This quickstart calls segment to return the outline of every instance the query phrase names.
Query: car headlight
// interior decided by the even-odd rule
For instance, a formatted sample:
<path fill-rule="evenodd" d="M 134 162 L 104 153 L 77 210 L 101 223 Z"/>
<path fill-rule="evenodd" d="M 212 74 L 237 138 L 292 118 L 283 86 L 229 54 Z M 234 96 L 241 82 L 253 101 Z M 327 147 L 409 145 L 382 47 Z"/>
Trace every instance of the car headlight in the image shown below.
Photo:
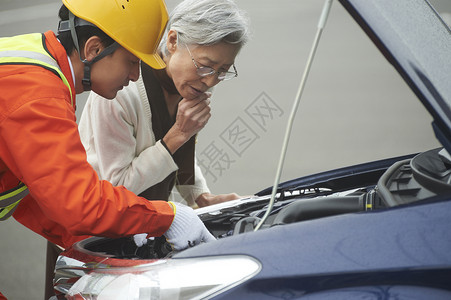
<path fill-rule="evenodd" d="M 71 288 L 66 297 L 71 300 L 80 299 L 112 300 L 117 299 L 137 300 L 148 299 L 157 300 L 169 299 L 173 300 L 182 299 L 199 299 L 211 296 L 217 293 L 222 292 L 247 280 L 257 274 L 261 268 L 261 264 L 254 258 L 242 255 L 234 256 L 221 256 L 197 258 L 159 260 L 153 263 L 127 268 L 97 269 L 92 272 L 81 277 Z"/>

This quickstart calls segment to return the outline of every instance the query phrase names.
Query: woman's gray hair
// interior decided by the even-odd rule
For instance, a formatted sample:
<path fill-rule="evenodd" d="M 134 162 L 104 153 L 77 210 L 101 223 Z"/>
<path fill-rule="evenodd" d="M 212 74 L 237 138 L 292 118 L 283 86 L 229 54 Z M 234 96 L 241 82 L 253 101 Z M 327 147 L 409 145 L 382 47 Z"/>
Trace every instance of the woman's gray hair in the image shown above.
<path fill-rule="evenodd" d="M 164 55 L 169 55 L 167 47 L 167 35 L 170 30 L 175 30 L 178 34 L 177 44 L 188 45 L 194 44 L 201 45 L 211 45 L 223 42 L 240 45 L 240 49 L 249 40 L 249 21 L 245 12 L 239 9 L 233 0 L 185 0 L 178 4 L 170 15 L 166 30 L 160 43 L 160 49 Z"/>

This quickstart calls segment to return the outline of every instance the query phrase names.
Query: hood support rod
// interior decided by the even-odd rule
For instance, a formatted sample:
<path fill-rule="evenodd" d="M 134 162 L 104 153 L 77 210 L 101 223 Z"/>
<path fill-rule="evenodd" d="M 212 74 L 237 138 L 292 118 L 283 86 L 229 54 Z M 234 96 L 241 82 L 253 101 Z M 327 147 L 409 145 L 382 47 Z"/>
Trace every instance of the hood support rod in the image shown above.
<path fill-rule="evenodd" d="M 259 230 L 271 212 L 274 204 L 276 195 L 285 158 L 288 144 L 291 133 L 293 123 L 300 101 L 304 88 L 316 51 L 321 35 L 326 23 L 331 7 L 333 0 L 326 0 L 322 11 L 318 25 L 317 31 L 311 50 L 296 97 L 295 101 L 293 104 L 292 110 L 290 115 L 285 133 L 283 144 L 275 179 L 269 204 L 267 209 L 264 215 L 260 221 L 257 225 L 254 230 L 255 231 Z"/>

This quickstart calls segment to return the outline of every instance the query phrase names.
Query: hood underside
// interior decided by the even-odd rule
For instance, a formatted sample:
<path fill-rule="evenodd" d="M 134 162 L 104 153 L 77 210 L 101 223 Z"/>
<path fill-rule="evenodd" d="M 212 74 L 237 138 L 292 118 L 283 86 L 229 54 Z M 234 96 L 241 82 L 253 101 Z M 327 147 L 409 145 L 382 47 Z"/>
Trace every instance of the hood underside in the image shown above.
<path fill-rule="evenodd" d="M 370 1 L 354 0 L 339 0 L 387 59 L 404 79 L 432 116 L 434 120 L 432 125 L 438 139 L 449 152 L 451 152 L 451 47 L 451 31 L 449 27 L 441 18 L 428 1 L 424 0 L 374 0 Z"/>

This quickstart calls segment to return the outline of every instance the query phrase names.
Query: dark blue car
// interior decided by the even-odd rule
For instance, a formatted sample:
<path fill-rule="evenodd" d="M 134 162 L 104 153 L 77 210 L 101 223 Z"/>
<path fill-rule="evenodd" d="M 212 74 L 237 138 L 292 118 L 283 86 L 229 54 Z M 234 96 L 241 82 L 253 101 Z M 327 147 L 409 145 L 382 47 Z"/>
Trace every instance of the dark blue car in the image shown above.
<path fill-rule="evenodd" d="M 426 0 L 339 0 L 409 86 L 433 118 L 432 128 L 442 147 L 424 152 L 339 169 L 299 178 L 277 185 L 277 191 L 269 188 L 258 193 L 253 197 L 215 205 L 197 210 L 199 216 L 218 240 L 177 253 L 173 253 L 163 238 L 156 238 L 145 246 L 137 248 L 130 237 L 115 239 L 93 237 L 78 243 L 60 254 L 55 271 L 54 286 L 58 299 L 303 299 L 451 299 L 451 143 L 451 30 Z M 275 200 L 274 205 L 268 205 L 271 198 Z"/>

